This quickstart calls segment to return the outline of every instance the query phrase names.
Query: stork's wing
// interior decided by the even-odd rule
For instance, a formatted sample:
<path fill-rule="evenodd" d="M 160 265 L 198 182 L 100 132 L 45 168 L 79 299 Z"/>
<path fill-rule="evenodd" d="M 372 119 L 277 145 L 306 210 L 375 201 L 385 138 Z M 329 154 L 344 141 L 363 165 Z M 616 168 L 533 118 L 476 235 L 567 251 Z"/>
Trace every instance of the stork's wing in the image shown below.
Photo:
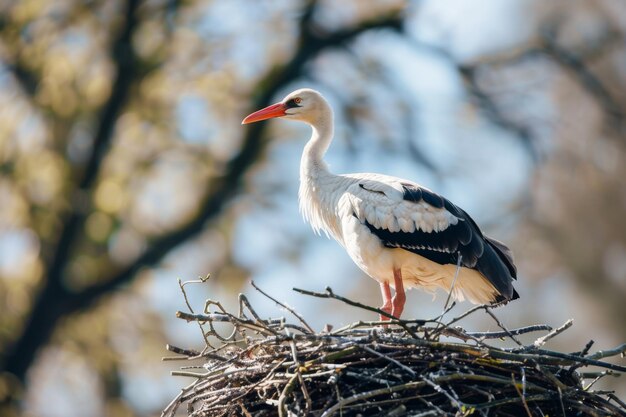
<path fill-rule="evenodd" d="M 411 183 L 391 181 L 388 176 L 378 179 L 362 179 L 348 191 L 352 194 L 352 205 L 355 216 L 388 247 L 405 249 L 440 264 L 457 264 L 461 255 L 461 266 L 477 270 L 490 281 L 505 299 L 514 299 L 518 297 L 512 286 L 512 279 L 516 279 L 516 269 L 513 262 L 510 250 L 502 243 L 484 236 L 472 218 L 464 211 L 446 199 L 427 189 Z"/>

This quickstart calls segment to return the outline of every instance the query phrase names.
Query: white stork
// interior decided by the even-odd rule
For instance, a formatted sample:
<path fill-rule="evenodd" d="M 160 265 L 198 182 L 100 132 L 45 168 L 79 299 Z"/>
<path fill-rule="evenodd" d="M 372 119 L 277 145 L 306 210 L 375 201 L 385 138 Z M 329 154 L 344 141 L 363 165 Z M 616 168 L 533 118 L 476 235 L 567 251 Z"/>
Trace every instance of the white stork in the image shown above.
<path fill-rule="evenodd" d="M 316 232 L 324 231 L 342 245 L 359 268 L 379 283 L 383 300 L 382 310 L 399 319 L 406 300 L 404 288 L 419 287 L 433 293 L 438 287 L 452 292 L 451 297 L 460 301 L 467 299 L 473 303 L 482 304 L 519 298 L 511 282 L 517 277 L 510 249 L 500 242 L 485 236 L 467 213 L 443 197 L 413 182 L 389 176 L 372 173 L 336 175 L 331 173 L 323 159 L 333 137 L 333 111 L 320 92 L 310 89 L 299 89 L 286 96 L 282 101 L 248 115 L 242 124 L 278 117 L 305 122 L 312 127 L 312 136 L 304 148 L 301 160 L 299 198 L 301 212 Z M 390 287 L 396 288 L 392 299 Z M 381 320 L 389 319 L 381 315 Z"/>

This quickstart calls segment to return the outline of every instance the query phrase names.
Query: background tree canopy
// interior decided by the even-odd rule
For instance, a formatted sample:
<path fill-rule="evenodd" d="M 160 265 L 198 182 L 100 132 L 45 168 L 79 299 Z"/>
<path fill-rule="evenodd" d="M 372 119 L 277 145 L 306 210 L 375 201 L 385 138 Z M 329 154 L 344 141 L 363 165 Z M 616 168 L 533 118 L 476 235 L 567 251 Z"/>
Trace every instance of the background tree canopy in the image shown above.
<path fill-rule="evenodd" d="M 173 312 L 183 304 L 176 280 L 213 274 L 204 291 L 192 295 L 197 303 L 209 297 L 233 302 L 235 293 L 248 290 L 250 279 L 303 313 L 316 310 L 314 325 L 346 323 L 358 318 L 359 312 L 305 299 L 291 292 L 290 287 L 332 288 L 376 306 L 379 287 L 364 278 L 335 243 L 314 236 L 297 213 L 297 167 L 307 128 L 287 123 L 261 123 L 241 127 L 242 116 L 301 86 L 320 88 L 336 109 L 338 128 L 328 159 L 336 172 L 373 171 L 411 178 L 446 195 L 469 211 L 493 236 L 512 244 L 520 269 L 519 300 L 501 311 L 512 326 L 545 321 L 554 326 L 573 316 L 577 331 L 562 339 L 570 350 L 578 350 L 592 337 L 600 349 L 626 340 L 626 222 L 622 221 L 626 205 L 626 12 L 620 1 L 495 0 L 477 3 L 468 0 L 407 2 L 399 1 L 92 0 L 1 0 L 0 5 L 0 395 L 3 414 L 24 412 L 43 416 L 102 415 L 155 415 L 180 387 L 160 361 L 165 340 L 194 339 L 188 327 L 173 321 Z M 409 294 L 406 316 L 431 316 L 441 309 L 443 301 L 415 292 Z M 605 381 L 605 385 L 625 395 L 624 380 Z"/>

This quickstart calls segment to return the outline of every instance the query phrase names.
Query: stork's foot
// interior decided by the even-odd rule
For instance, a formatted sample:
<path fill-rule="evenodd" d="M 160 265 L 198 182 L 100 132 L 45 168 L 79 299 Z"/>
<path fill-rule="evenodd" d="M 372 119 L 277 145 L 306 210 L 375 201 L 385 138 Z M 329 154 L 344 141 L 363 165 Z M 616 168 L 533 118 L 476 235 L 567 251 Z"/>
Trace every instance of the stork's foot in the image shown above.
<path fill-rule="evenodd" d="M 378 308 L 388 314 L 392 315 L 392 308 L 393 310 L 392 301 L 390 300 Z M 389 321 L 390 317 L 380 314 L 379 317 L 380 321 Z"/>
<path fill-rule="evenodd" d="M 406 301 L 406 297 L 404 292 L 400 293 L 396 293 L 396 294 L 393 298 L 392 302 L 391 315 L 396 318 L 399 319 L 404 309 L 405 301 Z"/>
<path fill-rule="evenodd" d="M 383 300 L 383 305 L 379 308 L 383 311 L 389 314 L 392 314 L 393 305 L 391 295 L 391 291 L 390 286 L 388 282 L 380 283 L 380 287 Z M 379 316 L 380 321 L 389 321 L 390 319 L 389 317 L 381 314 Z"/>
<path fill-rule="evenodd" d="M 391 297 L 390 283 L 386 282 L 380 284 L 381 292 L 383 300 L 383 305 L 379 308 L 385 312 L 396 318 L 400 318 L 404 308 L 406 297 L 403 285 L 402 277 L 400 269 L 393 269 L 394 276 L 395 296 Z M 380 313 L 380 321 L 388 321 L 390 318 Z"/>
<path fill-rule="evenodd" d="M 402 313 L 405 305 L 406 297 L 403 285 L 402 275 L 400 269 L 394 269 L 394 276 L 395 294 L 392 300 L 392 306 L 391 313 L 395 318 L 400 319 Z"/>

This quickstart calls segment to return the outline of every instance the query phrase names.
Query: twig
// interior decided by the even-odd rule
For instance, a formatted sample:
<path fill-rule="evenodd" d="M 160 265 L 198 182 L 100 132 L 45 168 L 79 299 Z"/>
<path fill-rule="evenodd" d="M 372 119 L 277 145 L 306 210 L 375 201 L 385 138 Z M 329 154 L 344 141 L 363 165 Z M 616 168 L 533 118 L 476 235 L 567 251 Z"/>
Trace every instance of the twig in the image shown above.
<path fill-rule="evenodd" d="M 539 364 L 535 364 L 535 368 L 540 372 L 553 384 L 559 389 L 567 389 L 567 386 L 562 382 L 551 372 L 540 365 Z"/>
<path fill-rule="evenodd" d="M 396 324 L 403 328 L 408 334 L 415 338 L 419 337 L 410 329 L 405 321 L 397 318 L 386 312 L 380 309 L 363 304 L 335 294 L 330 287 L 326 287 L 326 293 L 321 293 L 295 288 L 293 290 L 302 294 L 308 295 L 320 298 L 329 298 L 341 301 L 349 305 L 378 313 L 391 319 L 385 324 Z"/>
<path fill-rule="evenodd" d="M 486 307 L 485 310 L 496 322 L 499 327 L 505 332 L 507 336 L 517 344 L 520 346 L 524 345 L 517 339 L 514 336 L 500 321 L 491 310 L 489 307 Z"/>
<path fill-rule="evenodd" d="M 292 376 L 288 383 L 285 386 L 283 390 L 280 395 L 278 402 L 278 407 L 279 417 L 286 417 L 286 402 L 287 398 L 291 393 L 295 387 L 295 385 L 298 380 L 298 374 Z"/>
<path fill-rule="evenodd" d="M 188 313 L 181 311 L 176 311 L 176 317 L 183 319 L 189 322 L 194 321 L 200 321 L 207 322 L 211 321 L 224 322 L 231 322 L 234 317 L 228 314 L 216 313 L 205 314 L 197 313 Z M 250 320 L 245 320 L 246 323 L 255 324 Z"/>
<path fill-rule="evenodd" d="M 583 379 L 587 379 L 596 378 L 599 376 L 605 376 L 620 377 L 621 375 L 622 374 L 609 370 L 605 371 L 599 372 L 583 372 L 579 373 L 580 378 Z"/>
<path fill-rule="evenodd" d="M 493 349 L 489 353 L 492 355 L 502 358 L 510 358 L 512 359 L 516 357 L 523 361 L 526 360 L 536 360 L 554 358 L 559 359 L 559 361 L 553 363 L 570 364 L 580 364 L 597 366 L 622 372 L 626 372 L 626 367 L 609 363 L 569 354 L 541 349 L 532 350 L 533 354 L 507 352 Z M 525 347 L 522 352 L 528 351 Z"/>
<path fill-rule="evenodd" d="M 563 401 L 563 397 L 562 393 L 561 388 L 557 386 L 558 396 L 559 394 L 559 400 L 563 417 L 567 417 L 566 413 L 565 412 L 565 407 Z"/>
<path fill-rule="evenodd" d="M 346 332 L 357 329 L 362 328 L 367 328 L 366 332 L 371 332 L 372 328 L 391 323 L 388 321 L 372 320 L 374 321 L 361 321 L 355 322 L 332 331 L 330 334 L 335 335 L 339 335 Z M 403 319 L 402 321 L 407 325 L 416 325 L 419 331 L 420 326 L 424 324 L 426 320 L 419 319 L 415 319 L 409 320 Z"/>
<path fill-rule="evenodd" d="M 290 338 L 289 343 L 297 377 L 300 384 L 301 390 L 305 399 L 306 406 L 304 414 L 307 415 L 312 405 L 312 401 L 305 384 L 300 371 L 301 364 L 298 358 L 297 349 L 295 341 L 293 338 Z M 285 333 L 289 338 L 291 336 L 288 329 L 285 329 Z M 279 410 L 283 409 L 279 405 Z"/>
<path fill-rule="evenodd" d="M 408 383 L 397 385 L 391 387 L 363 392 L 341 400 L 331 407 L 326 410 L 320 417 L 330 417 L 342 408 L 349 404 L 376 396 L 392 393 L 405 390 L 416 389 L 427 384 L 423 381 L 414 381 Z"/>
<path fill-rule="evenodd" d="M 334 293 L 330 287 L 326 287 L 326 293 L 321 293 L 313 291 L 296 288 L 294 287 L 292 290 L 302 294 L 319 298 L 326 298 L 335 299 L 343 302 L 349 305 L 373 312 L 389 318 L 392 320 L 398 320 L 393 316 L 387 312 L 378 308 L 369 306 L 346 298 L 338 295 Z"/>
<path fill-rule="evenodd" d="M 573 319 L 569 319 L 561 326 L 553 330 L 549 333 L 544 336 L 537 339 L 533 344 L 534 347 L 538 348 L 542 346 L 549 340 L 566 330 L 573 325 Z"/>
<path fill-rule="evenodd" d="M 161 414 L 161 417 L 173 416 L 176 412 L 181 403 L 181 399 L 184 395 L 195 387 L 195 382 L 180 390 L 182 391 L 168 403 Z"/>
<path fill-rule="evenodd" d="M 246 392 L 245 392 L 239 396 L 234 398 L 233 401 L 237 401 L 243 398 L 250 393 L 254 389 L 258 386 L 262 384 L 266 381 L 271 378 L 275 375 L 276 370 L 283 366 L 287 359 L 283 359 L 276 364 L 264 377 L 257 382 L 251 385 Z"/>
<path fill-rule="evenodd" d="M 201 353 L 195 350 L 185 349 L 169 344 L 166 344 L 166 348 L 168 351 L 189 357 L 197 356 Z"/>
<path fill-rule="evenodd" d="M 608 398 L 614 401 L 626 410 L 626 403 L 622 401 L 613 393 L 610 393 L 606 395 Z"/>
<path fill-rule="evenodd" d="M 452 396 L 438 384 L 431 379 L 423 375 L 422 380 L 428 385 L 432 387 L 435 391 L 444 395 L 453 405 L 461 413 L 464 405 L 466 404 L 462 404 L 459 399 Z"/>
<path fill-rule="evenodd" d="M 520 328 L 512 329 L 507 332 L 506 331 L 494 332 L 465 332 L 467 335 L 479 338 L 491 339 L 494 338 L 500 338 L 510 335 L 519 335 L 539 331 L 552 330 L 552 327 L 545 325 L 533 325 Z"/>
<path fill-rule="evenodd" d="M 581 356 L 586 356 L 588 353 L 593 344 L 595 343 L 594 340 L 590 340 L 585 346 L 578 354 Z"/>
<path fill-rule="evenodd" d="M 171 371 L 170 375 L 174 376 L 178 376 L 191 377 L 199 379 L 208 376 L 208 373 L 198 373 L 186 371 Z"/>
<path fill-rule="evenodd" d="M 368 352 L 386 360 L 392 363 L 410 374 L 410 375 L 415 376 L 416 372 L 410 368 L 396 360 L 373 349 L 367 346 L 360 346 L 360 348 Z"/>
<path fill-rule="evenodd" d="M 594 340 L 590 340 L 580 352 L 576 352 L 572 354 L 574 354 L 583 357 L 587 355 L 590 349 L 594 343 Z M 582 364 L 573 364 L 569 369 L 569 373 L 571 374 L 578 369 L 584 365 Z"/>
<path fill-rule="evenodd" d="M 229 336 L 225 337 L 221 336 L 216 330 L 213 325 L 214 320 L 210 319 L 206 321 L 209 325 L 210 329 L 209 335 L 210 334 L 214 336 L 223 342 L 227 342 L 231 340 L 236 336 L 237 330 L 236 326 L 234 326 L 233 330 Z M 222 305 L 219 301 L 215 301 L 210 299 L 206 299 L 203 311 L 210 316 L 210 307 L 213 306 L 215 307 L 225 316 L 234 318 L 234 316 L 230 315 Z M 180 312 L 177 312 L 175 317 L 184 318 L 179 316 Z M 229 319 L 225 321 L 230 321 Z"/>
<path fill-rule="evenodd" d="M 601 372 L 595 373 L 595 377 L 593 381 L 591 381 L 588 385 L 583 388 L 586 391 L 590 390 L 592 386 L 602 378 L 606 376 L 616 376 L 617 378 L 621 374 L 617 374 L 612 371 L 609 370 Z M 592 373 L 588 373 L 583 376 L 587 378 L 591 377 Z"/>
<path fill-rule="evenodd" d="M 603 351 L 603 350 L 598 351 L 595 353 L 588 356 L 586 357 L 589 359 L 601 359 L 617 355 L 621 355 L 623 356 L 626 352 L 626 343 L 625 343 L 613 349 Z"/>
<path fill-rule="evenodd" d="M 181 279 L 177 279 L 178 284 L 184 299 L 186 305 L 191 313 L 195 313 L 189 301 L 184 287 L 189 284 L 194 283 L 203 283 L 207 282 L 210 278 L 210 274 L 208 274 L 203 278 L 197 280 L 193 280 L 182 282 Z M 204 340 L 207 347 L 214 348 L 209 341 L 201 322 L 197 321 L 198 325 L 200 329 Z"/>
<path fill-rule="evenodd" d="M 331 416 L 343 407 L 351 403 L 376 396 L 383 395 L 405 390 L 413 390 L 428 385 L 428 381 L 412 381 L 407 383 L 361 393 L 343 399 L 325 411 L 321 417 L 327 417 Z M 433 378 L 430 382 L 434 384 L 438 384 L 455 381 L 456 380 L 489 382 L 498 384 L 511 385 L 511 380 L 503 378 L 493 377 L 482 375 L 478 375 L 457 373 Z M 546 391 L 538 386 L 533 385 L 534 388 L 541 391 Z M 457 402 L 458 408 L 462 405 Z"/>
<path fill-rule="evenodd" d="M 502 398 L 504 399 L 490 401 L 472 406 L 473 409 L 479 411 L 485 409 L 489 409 L 515 403 L 522 402 L 522 399 L 518 397 L 514 397 L 512 398 Z M 526 399 L 527 402 L 545 401 L 552 401 L 553 399 L 550 394 L 537 394 L 535 395 L 527 396 Z"/>
<path fill-rule="evenodd" d="M 258 291 L 263 295 L 273 301 L 278 305 L 286 310 L 299 320 L 302 325 L 311 333 L 316 333 L 310 326 L 304 319 L 304 318 L 289 306 L 279 301 L 262 290 L 258 287 L 254 281 L 251 281 L 251 285 Z"/>
<path fill-rule="evenodd" d="M 448 312 L 448 305 L 452 296 L 457 279 L 460 271 L 462 260 L 462 254 L 459 252 L 457 252 L 457 261 L 455 273 L 451 286 L 449 291 L 441 314 L 436 320 L 438 322 L 443 319 L 444 315 Z M 436 329 L 439 328 L 439 324 L 437 324 Z M 454 306 L 454 302 L 453 305 L 451 308 Z"/>
<path fill-rule="evenodd" d="M 247 318 L 244 312 L 244 309 L 247 309 L 253 316 L 257 323 L 263 323 L 264 321 L 253 308 L 244 294 L 239 294 L 239 312 L 238 316 L 242 318 Z"/>
<path fill-rule="evenodd" d="M 506 303 L 505 301 L 500 301 L 502 302 L 497 302 L 490 305 L 482 304 L 484 305 L 478 305 L 471 308 L 465 312 L 458 316 L 454 318 L 450 321 L 446 323 L 446 326 L 450 326 L 455 323 L 472 314 L 479 310 L 485 310 L 491 307 L 497 307 Z"/>

